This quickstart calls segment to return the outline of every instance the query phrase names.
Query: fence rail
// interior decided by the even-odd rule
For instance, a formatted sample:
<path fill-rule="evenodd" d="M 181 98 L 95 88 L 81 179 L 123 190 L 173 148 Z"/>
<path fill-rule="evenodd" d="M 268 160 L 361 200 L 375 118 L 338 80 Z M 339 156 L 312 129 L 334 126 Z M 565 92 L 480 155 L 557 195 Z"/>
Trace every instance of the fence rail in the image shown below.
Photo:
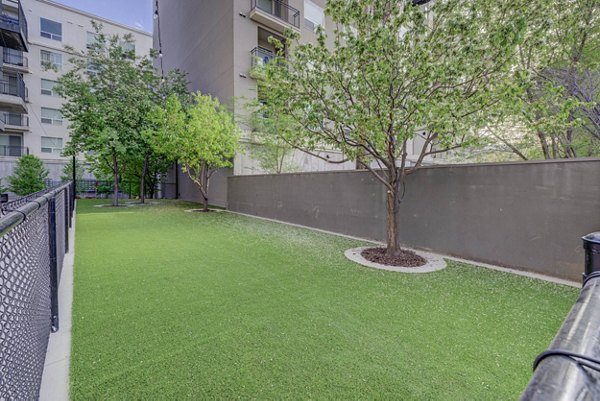
<path fill-rule="evenodd" d="M 0 225 L 0 400 L 38 399 L 49 336 L 59 329 L 58 302 L 58 289 L 64 256 L 68 249 L 68 237 L 74 209 L 74 193 L 72 183 L 67 183 L 3 205 Z"/>
<path fill-rule="evenodd" d="M 549 349 L 538 356 L 534 363 L 534 374 L 521 398 L 522 401 L 573 400 L 600 400 L 600 316 L 598 312 L 600 308 L 600 231 L 583 237 L 586 263 L 583 278 L 583 288 L 578 298 L 553 341 Z"/>

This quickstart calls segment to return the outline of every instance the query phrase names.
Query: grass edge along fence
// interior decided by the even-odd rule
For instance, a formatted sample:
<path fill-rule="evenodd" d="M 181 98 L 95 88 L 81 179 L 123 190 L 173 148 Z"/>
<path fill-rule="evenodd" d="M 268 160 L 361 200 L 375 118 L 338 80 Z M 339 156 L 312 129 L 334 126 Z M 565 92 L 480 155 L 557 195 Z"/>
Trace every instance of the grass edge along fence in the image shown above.
<path fill-rule="evenodd" d="M 16 200 L 2 205 L 0 219 L 0 399 L 38 399 L 50 333 L 59 330 L 58 303 L 58 289 L 64 256 L 68 251 L 68 237 L 74 211 L 74 185 L 70 182 Z"/>

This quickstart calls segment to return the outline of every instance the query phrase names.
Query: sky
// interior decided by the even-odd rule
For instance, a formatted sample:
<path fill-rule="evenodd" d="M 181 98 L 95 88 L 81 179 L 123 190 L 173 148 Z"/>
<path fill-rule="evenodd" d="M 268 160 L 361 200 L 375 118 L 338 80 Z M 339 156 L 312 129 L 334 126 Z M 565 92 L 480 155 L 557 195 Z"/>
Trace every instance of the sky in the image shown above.
<path fill-rule="evenodd" d="M 78 9 L 133 27 L 146 31 L 151 33 L 153 28 L 152 7 L 152 0 L 55 0 L 56 2 Z"/>

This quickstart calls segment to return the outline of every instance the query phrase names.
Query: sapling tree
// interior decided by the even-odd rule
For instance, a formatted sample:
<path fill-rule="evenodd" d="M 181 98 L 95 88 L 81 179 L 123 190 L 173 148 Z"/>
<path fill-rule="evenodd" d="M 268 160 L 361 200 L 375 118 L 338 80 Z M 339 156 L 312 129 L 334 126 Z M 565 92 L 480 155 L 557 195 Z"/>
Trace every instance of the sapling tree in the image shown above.
<path fill-rule="evenodd" d="M 316 43 L 301 44 L 296 33 L 287 31 L 285 44 L 274 41 L 279 50 L 277 58 L 264 67 L 259 97 L 265 100 L 264 112 L 276 119 L 280 113 L 292 119 L 300 129 L 286 131 L 286 141 L 309 153 L 324 145 L 339 149 L 349 158 L 360 161 L 382 185 L 386 193 L 387 217 L 387 256 L 401 255 L 397 227 L 401 188 L 405 185 L 407 176 L 421 166 L 429 157 L 470 143 L 470 134 L 482 125 L 487 111 L 507 93 L 502 85 L 509 71 L 509 62 L 526 26 L 529 2 L 522 0 L 438 0 L 423 6 L 414 6 L 412 0 L 328 0 L 325 11 L 334 23 L 330 39 L 322 28 L 318 29 Z M 422 136 L 414 160 L 409 160 L 409 147 L 417 134 Z"/>
<path fill-rule="evenodd" d="M 293 162 L 292 157 L 295 149 L 289 142 L 291 134 L 288 130 L 293 130 L 298 129 L 297 124 L 288 117 L 280 115 L 276 118 L 272 118 L 264 113 L 264 107 L 260 102 L 256 101 L 247 103 L 247 118 L 248 125 L 252 132 L 251 137 L 253 144 L 249 147 L 250 153 L 252 158 L 258 161 L 260 168 L 268 173 L 277 174 L 294 171 L 298 168 Z"/>
<path fill-rule="evenodd" d="M 181 165 L 182 169 L 197 186 L 202 196 L 203 210 L 208 211 L 210 180 L 213 174 L 220 168 L 232 167 L 232 163 L 238 144 L 239 130 L 233 119 L 232 115 L 220 104 L 219 100 L 207 95 L 198 93 L 193 96 L 193 102 L 185 109 L 176 95 L 171 95 L 167 100 L 165 107 L 156 107 L 150 115 L 150 119 L 158 130 L 158 140 L 155 144 L 158 151 L 178 160 Z"/>

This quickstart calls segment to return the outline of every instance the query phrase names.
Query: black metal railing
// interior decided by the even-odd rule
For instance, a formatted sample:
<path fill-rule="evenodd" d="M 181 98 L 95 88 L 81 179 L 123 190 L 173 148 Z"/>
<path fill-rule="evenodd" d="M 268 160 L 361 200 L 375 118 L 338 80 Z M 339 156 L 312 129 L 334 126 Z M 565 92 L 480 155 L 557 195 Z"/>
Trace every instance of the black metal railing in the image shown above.
<path fill-rule="evenodd" d="M 29 153 L 29 147 L 13 146 L 0 145 L 0 156 L 11 157 L 20 157 L 24 155 L 28 155 Z"/>
<path fill-rule="evenodd" d="M 74 203 L 72 182 L 47 191 L 34 199 L 30 196 L 1 206 L 5 214 L 0 219 L 0 305 L 2 312 L 0 323 L 0 399 L 7 400 L 38 399 L 50 333 L 59 330 L 58 301 L 58 290 L 64 257 L 68 249 L 68 237 L 73 215 Z"/>
<path fill-rule="evenodd" d="M 27 99 L 27 90 L 23 78 L 22 74 L 17 74 L 16 79 L 10 80 L 0 80 L 0 94 L 2 94 L 19 97 L 24 101 L 28 100 Z"/>
<path fill-rule="evenodd" d="M 25 46 L 28 41 L 28 26 L 26 17 L 20 1 L 18 0 L 4 0 L 10 4 L 17 9 L 17 15 L 16 17 L 2 13 L 0 16 L 0 29 L 3 29 L 18 33 L 23 37 Z"/>
<path fill-rule="evenodd" d="M 28 115 L 17 113 L 12 113 L 7 112 L 3 113 L 0 113 L 0 120 L 5 123 L 5 125 L 13 126 L 18 127 L 29 127 L 29 119 Z"/>
<path fill-rule="evenodd" d="M 3 48 L 3 60 L 4 64 L 8 64 L 14 66 L 28 68 L 28 59 L 24 56 L 22 51 L 12 49 L 8 48 Z"/>
<path fill-rule="evenodd" d="M 600 232 L 584 237 L 584 247 L 586 251 L 586 266 L 582 291 L 548 350 L 539 355 L 534 364 L 534 374 L 521 398 L 522 401 L 575 400 L 600 400 L 600 313 L 600 245 Z"/>
<path fill-rule="evenodd" d="M 283 21 L 299 29 L 300 27 L 300 11 L 288 5 L 287 2 L 280 0 L 251 0 L 251 10 L 258 9 Z"/>
<path fill-rule="evenodd" d="M 255 47 L 251 52 L 251 66 L 254 67 L 261 66 L 267 64 L 275 58 L 275 53 L 261 47 Z"/>

